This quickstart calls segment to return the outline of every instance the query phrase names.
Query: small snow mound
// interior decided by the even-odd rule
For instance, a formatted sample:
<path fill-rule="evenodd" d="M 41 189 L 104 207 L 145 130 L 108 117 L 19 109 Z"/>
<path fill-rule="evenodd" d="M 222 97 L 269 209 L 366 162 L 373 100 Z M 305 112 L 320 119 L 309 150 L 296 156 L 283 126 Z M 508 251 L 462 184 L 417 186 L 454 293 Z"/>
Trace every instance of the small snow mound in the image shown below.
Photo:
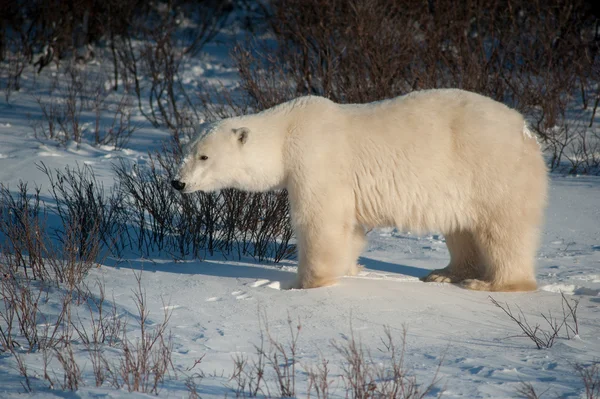
<path fill-rule="evenodd" d="M 418 277 L 409 276 L 401 274 L 389 274 L 378 272 L 368 271 L 364 271 L 359 272 L 356 276 L 344 276 L 344 278 L 356 279 L 379 280 L 384 280 L 404 282 L 416 281 L 420 281 Z"/>
<path fill-rule="evenodd" d="M 552 284 L 551 284 L 540 287 L 540 290 L 556 293 L 561 293 L 561 292 L 572 296 L 577 288 L 575 285 L 571 284 L 554 283 Z"/>
<path fill-rule="evenodd" d="M 49 151 L 41 151 L 36 155 L 43 157 L 59 157 L 62 155 L 57 153 L 50 151 L 52 150 L 47 150 Z"/>
<path fill-rule="evenodd" d="M 130 156 L 135 155 L 135 151 L 128 149 L 121 149 L 121 152 L 125 155 Z"/>
<path fill-rule="evenodd" d="M 600 289 L 596 288 L 592 288 L 568 284 L 555 283 L 540 287 L 540 289 L 545 291 L 559 293 L 561 292 L 568 295 L 577 295 L 596 296 L 600 296 Z"/>
<path fill-rule="evenodd" d="M 269 283 L 271 281 L 267 279 L 261 279 L 251 284 L 250 283 L 250 287 L 257 288 L 265 285 Z"/>
<path fill-rule="evenodd" d="M 267 287 L 277 290 L 281 290 L 281 283 L 278 281 L 274 281 L 267 285 Z"/>

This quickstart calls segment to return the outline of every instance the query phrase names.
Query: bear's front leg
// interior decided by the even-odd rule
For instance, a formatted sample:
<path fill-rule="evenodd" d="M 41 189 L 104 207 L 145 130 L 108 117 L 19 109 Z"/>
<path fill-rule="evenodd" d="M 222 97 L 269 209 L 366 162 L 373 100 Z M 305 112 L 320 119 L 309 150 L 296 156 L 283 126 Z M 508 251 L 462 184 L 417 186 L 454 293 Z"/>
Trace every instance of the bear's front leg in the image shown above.
<path fill-rule="evenodd" d="M 318 227 L 311 225 L 297 228 L 298 248 L 299 261 L 297 278 L 293 288 L 316 288 L 335 284 L 339 278 L 351 271 L 355 265 L 352 237 L 352 229 L 346 226 L 326 226 Z"/>
<path fill-rule="evenodd" d="M 302 175 L 290 177 L 288 183 L 288 194 L 292 223 L 297 240 L 298 264 L 298 271 L 294 288 L 316 288 L 335 284 L 339 278 L 354 270 L 361 241 L 355 237 L 356 215 L 354 194 L 351 188 L 351 182 L 347 182 L 342 178 L 333 181 L 322 173 L 323 168 L 317 168 L 318 162 L 310 162 L 311 170 L 305 170 Z M 343 177 L 341 171 L 338 176 Z"/>

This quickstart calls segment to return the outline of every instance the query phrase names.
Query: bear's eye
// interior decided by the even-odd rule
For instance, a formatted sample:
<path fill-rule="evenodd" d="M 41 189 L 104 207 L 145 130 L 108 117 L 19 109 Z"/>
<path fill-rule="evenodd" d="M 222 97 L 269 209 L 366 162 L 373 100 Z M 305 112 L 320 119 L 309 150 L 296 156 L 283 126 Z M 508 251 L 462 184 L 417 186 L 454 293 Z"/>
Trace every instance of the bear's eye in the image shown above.
<path fill-rule="evenodd" d="M 208 159 L 209 158 L 205 155 L 202 155 L 198 158 L 203 161 L 204 161 Z"/>

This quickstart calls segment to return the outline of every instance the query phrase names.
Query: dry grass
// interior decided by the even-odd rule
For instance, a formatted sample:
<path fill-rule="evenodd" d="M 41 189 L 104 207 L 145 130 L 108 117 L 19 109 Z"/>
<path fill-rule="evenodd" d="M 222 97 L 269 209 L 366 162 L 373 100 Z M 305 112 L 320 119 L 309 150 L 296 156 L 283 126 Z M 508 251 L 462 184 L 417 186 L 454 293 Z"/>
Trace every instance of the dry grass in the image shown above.
<path fill-rule="evenodd" d="M 351 327 L 350 339 L 342 343 L 333 341 L 332 345 L 341 356 L 340 362 L 332 363 L 331 359 L 323 359 L 316 365 L 301 365 L 299 357 L 300 350 L 299 339 L 302 328 L 300 321 L 294 322 L 288 315 L 287 324 L 289 333 L 287 342 L 283 343 L 271 333 L 266 314 L 262 313 L 260 317 L 260 342 L 255 347 L 255 356 L 251 358 L 239 353 L 233 359 L 234 370 L 230 379 L 232 383 L 230 387 L 237 398 L 264 396 L 269 397 L 296 397 L 303 394 L 310 398 L 313 394 L 319 399 L 327 399 L 340 385 L 344 388 L 346 397 L 359 398 L 421 398 L 434 394 L 440 381 L 438 374 L 442 360 L 435 371 L 430 383 L 425 385 L 418 383 L 416 378 L 405 365 L 406 341 L 406 329 L 403 330 L 399 346 L 389 327 L 384 327 L 384 337 L 382 341 L 384 358 L 374 359 L 369 350 L 365 349 Z M 296 379 L 300 369 L 308 378 L 307 392 L 298 393 L 296 389 Z M 332 367 L 341 368 L 341 375 L 330 372 Z M 444 390 L 440 390 L 435 396 L 440 397 Z"/>
<path fill-rule="evenodd" d="M 354 398 L 401 398 L 405 399 L 422 398 L 433 393 L 436 387 L 440 382 L 438 374 L 443 361 L 443 357 L 434 373 L 430 383 L 426 385 L 419 384 L 415 376 L 410 373 L 405 364 L 407 327 L 403 328 L 402 335 L 400 339 L 400 346 L 398 346 L 389 327 L 385 326 L 382 342 L 385 360 L 374 361 L 370 352 L 364 348 L 360 340 L 356 338 L 352 328 L 350 338 L 343 344 L 333 342 L 334 346 L 343 357 L 343 373 L 342 377 L 347 395 Z M 316 379 L 322 381 L 327 377 L 323 375 Z M 326 367 L 321 367 L 322 373 L 326 374 Z M 442 388 L 436 396 L 440 397 L 443 392 Z"/>
<path fill-rule="evenodd" d="M 503 305 L 497 302 L 493 297 L 489 297 L 492 303 L 503 311 L 512 321 L 516 323 L 523 333 L 520 337 L 526 337 L 533 341 L 538 349 L 543 349 L 552 347 L 557 339 L 561 338 L 562 333 L 566 339 L 571 339 L 579 334 L 579 328 L 577 316 L 577 310 L 579 303 L 578 299 L 571 300 L 567 299 L 564 293 L 561 292 L 562 318 L 553 316 L 551 310 L 546 314 L 540 313 L 546 324 L 545 328 L 536 323 L 532 326 L 527 319 L 521 308 L 517 306 L 519 312 L 515 315 L 508 304 Z"/>
<path fill-rule="evenodd" d="M 576 363 L 573 367 L 574 372 L 580 377 L 583 391 L 581 397 L 587 399 L 600 399 L 600 362 L 595 361 L 589 364 Z M 545 394 L 550 393 L 550 387 L 541 393 L 537 392 L 531 383 L 527 383 L 523 382 L 516 392 L 521 398 L 530 399 L 541 399 L 544 397 L 553 397 Z"/>

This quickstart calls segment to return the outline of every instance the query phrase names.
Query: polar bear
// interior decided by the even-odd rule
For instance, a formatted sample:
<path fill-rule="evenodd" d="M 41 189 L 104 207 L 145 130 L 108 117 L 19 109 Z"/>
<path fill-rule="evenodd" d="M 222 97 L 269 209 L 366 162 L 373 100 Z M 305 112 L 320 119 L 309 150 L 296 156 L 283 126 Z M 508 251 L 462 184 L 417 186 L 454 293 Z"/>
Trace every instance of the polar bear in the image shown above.
<path fill-rule="evenodd" d="M 540 147 L 519 113 L 487 97 L 456 89 L 440 89 L 414 92 L 397 98 L 366 104 L 338 104 L 324 98 L 312 96 L 298 98 L 253 115 L 228 118 L 202 127 L 197 137 L 186 146 L 182 163 L 171 185 L 183 193 L 233 188 L 250 191 L 288 189 L 292 223 L 297 240 L 298 268 L 296 287 L 309 288 L 333 284 L 340 276 L 356 274 L 359 269 L 356 262 L 365 245 L 365 230 L 377 227 L 391 226 L 415 232 L 439 231 L 445 235 L 451 261 L 446 268 L 432 271 L 423 281 L 457 283 L 468 289 L 496 291 L 522 291 L 535 289 L 534 260 L 547 192 L 547 171 Z"/>

